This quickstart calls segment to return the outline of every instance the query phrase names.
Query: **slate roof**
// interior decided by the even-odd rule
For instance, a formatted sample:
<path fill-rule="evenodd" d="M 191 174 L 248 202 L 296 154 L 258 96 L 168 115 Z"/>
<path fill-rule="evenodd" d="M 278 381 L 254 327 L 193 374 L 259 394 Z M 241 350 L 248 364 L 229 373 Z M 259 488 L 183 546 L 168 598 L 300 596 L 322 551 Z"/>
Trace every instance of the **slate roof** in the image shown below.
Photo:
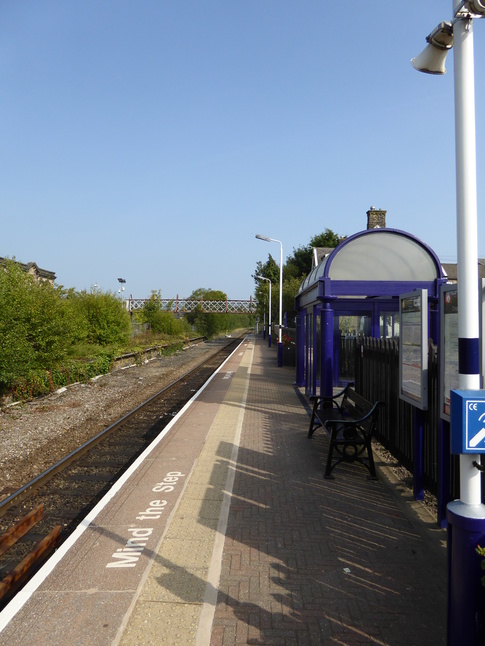
<path fill-rule="evenodd" d="M 442 263 L 443 270 L 446 272 L 447 277 L 450 282 L 457 282 L 457 263 Z M 478 274 L 479 278 L 485 278 L 485 259 L 478 259 Z"/>

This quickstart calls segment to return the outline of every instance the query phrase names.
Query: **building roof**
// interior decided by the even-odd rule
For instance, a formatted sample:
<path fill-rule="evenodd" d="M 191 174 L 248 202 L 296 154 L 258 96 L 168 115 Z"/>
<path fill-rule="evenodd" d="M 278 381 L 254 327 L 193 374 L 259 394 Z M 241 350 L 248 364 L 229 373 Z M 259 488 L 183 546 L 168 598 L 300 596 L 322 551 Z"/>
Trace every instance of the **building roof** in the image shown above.
<path fill-rule="evenodd" d="M 23 263 L 13 260 L 17 265 L 21 267 L 24 271 L 38 278 L 52 282 L 54 282 L 56 278 L 55 272 L 40 268 L 35 262 Z M 0 257 L 0 264 L 5 264 L 5 258 Z"/>
<path fill-rule="evenodd" d="M 450 282 L 457 282 L 457 263 L 442 263 L 443 269 L 447 277 Z M 478 278 L 485 278 L 485 259 L 478 259 Z"/>

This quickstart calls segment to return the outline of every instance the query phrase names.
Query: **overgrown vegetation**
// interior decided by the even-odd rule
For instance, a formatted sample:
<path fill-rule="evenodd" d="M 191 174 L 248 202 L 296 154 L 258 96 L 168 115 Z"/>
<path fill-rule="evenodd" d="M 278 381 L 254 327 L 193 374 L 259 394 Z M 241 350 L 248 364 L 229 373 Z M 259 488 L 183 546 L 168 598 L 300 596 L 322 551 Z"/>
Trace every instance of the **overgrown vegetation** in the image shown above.
<path fill-rule="evenodd" d="M 171 312 L 162 309 L 160 292 L 152 291 L 150 299 L 145 302 L 141 315 L 141 321 L 154 333 L 159 334 L 163 334 L 171 336 L 189 336 L 192 331 L 189 323 L 184 317 L 176 318 Z"/>
<path fill-rule="evenodd" d="M 74 382 L 84 382 L 97 375 L 109 372 L 116 357 L 128 353 L 140 354 L 148 347 L 159 347 L 162 354 L 182 346 L 183 341 L 192 336 L 212 336 L 220 332 L 251 325 L 250 317 L 195 312 L 190 316 L 177 318 L 173 313 L 162 309 L 159 292 L 153 292 L 142 311 L 131 317 L 122 301 L 114 293 L 95 290 L 78 292 L 33 279 L 16 262 L 7 259 L 0 272 L 0 395 L 11 394 L 19 400 L 45 394 Z M 207 300 L 214 290 L 196 290 L 200 294 L 205 293 Z M 134 336 L 132 330 L 141 326 L 145 331 Z"/>

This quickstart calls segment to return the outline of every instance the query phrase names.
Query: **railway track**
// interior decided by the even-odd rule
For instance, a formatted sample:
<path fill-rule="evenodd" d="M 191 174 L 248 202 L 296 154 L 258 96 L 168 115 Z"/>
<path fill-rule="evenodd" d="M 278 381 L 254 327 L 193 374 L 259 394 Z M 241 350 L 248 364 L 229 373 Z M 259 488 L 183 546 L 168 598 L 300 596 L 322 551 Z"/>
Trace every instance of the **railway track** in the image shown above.
<path fill-rule="evenodd" d="M 159 392 L 18 490 L 0 503 L 0 608 L 4 607 L 42 564 L 53 550 L 63 542 L 131 464 L 157 436 L 184 405 L 207 380 L 241 342 L 242 338 L 221 341 L 221 348 L 207 360 Z"/>

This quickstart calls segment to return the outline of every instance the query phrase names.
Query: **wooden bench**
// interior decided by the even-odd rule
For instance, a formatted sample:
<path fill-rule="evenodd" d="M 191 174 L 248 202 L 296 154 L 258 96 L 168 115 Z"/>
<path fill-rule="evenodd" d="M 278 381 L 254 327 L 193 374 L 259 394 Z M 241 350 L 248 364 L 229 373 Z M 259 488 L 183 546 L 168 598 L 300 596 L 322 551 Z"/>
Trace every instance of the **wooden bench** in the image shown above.
<path fill-rule="evenodd" d="M 314 402 L 308 435 L 310 439 L 317 428 L 322 427 L 330 433 L 330 443 L 324 476 L 326 478 L 332 478 L 331 473 L 335 466 L 342 462 L 360 462 L 368 469 L 372 478 L 377 479 L 372 450 L 371 440 L 376 428 L 379 409 L 382 402 L 371 403 L 355 391 L 349 384 L 340 392 L 331 397 L 321 396 L 311 396 L 310 401 Z"/>

